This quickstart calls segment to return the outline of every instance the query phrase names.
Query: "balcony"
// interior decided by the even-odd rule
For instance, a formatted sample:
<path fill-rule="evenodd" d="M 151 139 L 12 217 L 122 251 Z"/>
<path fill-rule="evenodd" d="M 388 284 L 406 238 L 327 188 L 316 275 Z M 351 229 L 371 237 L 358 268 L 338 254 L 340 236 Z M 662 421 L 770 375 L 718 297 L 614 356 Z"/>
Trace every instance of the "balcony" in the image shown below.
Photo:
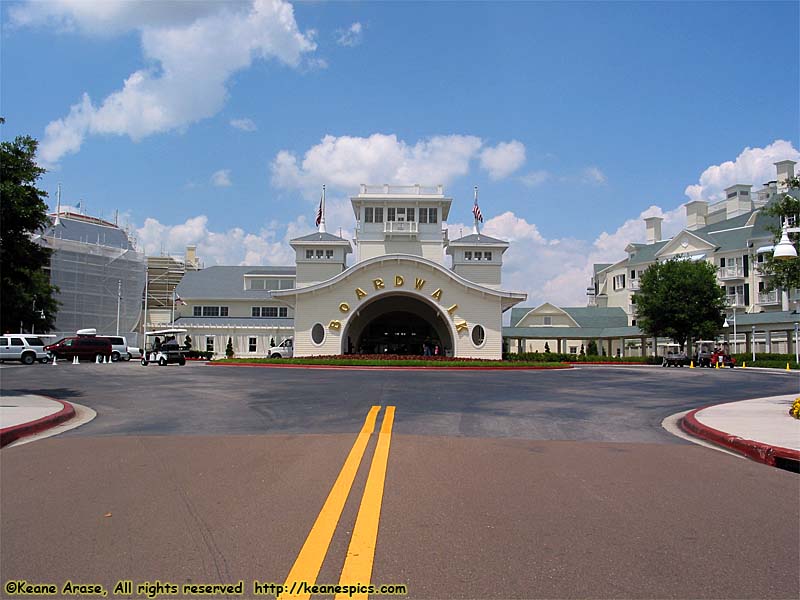
<path fill-rule="evenodd" d="M 758 305 L 772 305 L 781 303 L 781 299 L 778 290 L 773 290 L 769 292 L 762 292 L 758 294 Z"/>
<path fill-rule="evenodd" d="M 408 221 L 386 221 L 384 224 L 384 232 L 387 237 L 397 236 L 398 237 L 416 237 L 418 233 L 418 224 L 414 221 L 406 222 Z"/>
<path fill-rule="evenodd" d="M 628 282 L 627 289 L 633 291 L 638 291 L 640 288 L 639 281 L 637 280 L 629 280 Z"/>
<path fill-rule="evenodd" d="M 739 279 L 744 277 L 744 271 L 742 265 L 731 265 L 733 266 L 720 267 L 718 270 L 718 276 L 720 280 L 724 280 Z"/>
<path fill-rule="evenodd" d="M 744 299 L 743 295 L 737 294 L 728 294 L 726 297 L 726 306 L 731 307 L 745 307 Z"/>

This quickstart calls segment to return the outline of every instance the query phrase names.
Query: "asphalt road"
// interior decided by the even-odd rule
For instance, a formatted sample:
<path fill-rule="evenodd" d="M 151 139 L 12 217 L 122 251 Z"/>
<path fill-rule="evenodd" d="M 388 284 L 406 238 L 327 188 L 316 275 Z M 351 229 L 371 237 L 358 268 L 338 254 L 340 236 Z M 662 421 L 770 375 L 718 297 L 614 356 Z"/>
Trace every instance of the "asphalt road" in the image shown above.
<path fill-rule="evenodd" d="M 161 368 L 126 364 L 1 369 L 3 394 L 18 390 L 75 400 L 99 412 L 93 422 L 58 437 L 0 451 L 0 578 L 62 584 L 66 580 L 104 583 L 110 595 L 116 580 L 225 583 L 244 580 L 245 597 L 253 597 L 252 581 L 283 583 L 305 549 L 343 474 L 371 405 L 396 406 L 388 459 L 377 508 L 365 490 L 375 484 L 381 411 L 344 499 L 315 582 L 335 585 L 340 579 L 358 523 L 378 511 L 380 524 L 371 567 L 373 584 L 407 584 L 410 598 L 795 598 L 799 596 L 800 518 L 797 475 L 685 442 L 661 430 L 661 419 L 678 411 L 721 401 L 797 392 L 798 378 L 747 371 L 608 368 L 553 372 L 350 372 L 189 366 Z"/>

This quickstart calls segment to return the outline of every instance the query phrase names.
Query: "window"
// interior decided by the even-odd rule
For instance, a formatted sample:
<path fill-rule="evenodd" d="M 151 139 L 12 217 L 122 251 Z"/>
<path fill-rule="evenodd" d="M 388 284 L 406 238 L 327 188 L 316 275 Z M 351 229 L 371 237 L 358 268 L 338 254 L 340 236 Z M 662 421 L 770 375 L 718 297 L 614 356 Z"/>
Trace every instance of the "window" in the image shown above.
<path fill-rule="evenodd" d="M 325 251 L 326 259 L 333 259 L 334 255 L 334 254 L 333 250 L 330 249 Z"/>
<path fill-rule="evenodd" d="M 409 221 L 414 221 L 415 219 L 415 209 L 413 208 L 407 208 L 406 211 L 406 220 Z"/>
<path fill-rule="evenodd" d="M 0 338 L 0 346 L 5 346 L 9 345 L 9 339 L 7 338 Z"/>
<path fill-rule="evenodd" d="M 273 318 L 278 316 L 278 307 L 262 307 L 261 312 L 261 317 L 268 317 Z"/>
<path fill-rule="evenodd" d="M 613 290 L 620 290 L 625 288 L 625 274 L 622 274 L 614 276 L 613 281 Z"/>
<path fill-rule="evenodd" d="M 312 259 L 313 257 L 313 250 L 309 249 L 307 249 L 306 252 L 306 259 Z"/>
<path fill-rule="evenodd" d="M 206 352 L 214 352 L 214 337 L 212 336 L 206 336 Z"/>
<path fill-rule="evenodd" d="M 197 317 L 202 316 L 202 307 L 200 306 L 194 306 L 193 309 L 193 316 Z"/>
<path fill-rule="evenodd" d="M 324 341 L 325 331 L 323 325 L 317 322 L 312 328 L 311 335 L 313 344 L 320 345 Z"/>
<path fill-rule="evenodd" d="M 375 221 L 377 223 L 382 223 L 384 219 L 383 218 L 383 207 L 375 207 L 374 209 Z"/>
<path fill-rule="evenodd" d="M 364 222 L 366 223 L 370 223 L 374 222 L 374 212 L 373 207 L 365 207 L 364 211 Z"/>
<path fill-rule="evenodd" d="M 279 317 L 287 317 L 288 315 L 288 308 L 286 307 L 279 307 Z"/>
<path fill-rule="evenodd" d="M 251 279 L 250 282 L 250 289 L 253 290 L 264 290 L 265 288 L 265 283 L 263 279 Z"/>
<path fill-rule="evenodd" d="M 630 278 L 631 280 L 635 280 L 636 278 L 636 272 L 635 270 L 631 270 L 630 273 Z"/>
<path fill-rule="evenodd" d="M 576 346 L 570 346 L 569 349 L 569 353 L 572 354 L 577 354 L 578 352 L 578 347 Z"/>
<path fill-rule="evenodd" d="M 543 319 L 543 324 L 546 325 L 552 325 L 552 317 L 550 316 L 544 316 Z"/>
<path fill-rule="evenodd" d="M 254 317 L 259 317 L 261 316 L 260 311 L 260 307 L 259 307 L 256 306 L 251 308 L 251 316 Z"/>
<path fill-rule="evenodd" d="M 492 252 L 487 252 L 484 252 L 484 260 L 489 261 L 493 260 L 492 259 Z"/>
<path fill-rule="evenodd" d="M 636 319 L 632 319 L 632 323 L 631 321 L 632 326 L 636 326 L 637 322 L 637 320 Z"/>
<path fill-rule="evenodd" d="M 257 338 L 255 337 L 249 337 L 248 344 L 248 351 L 252 353 L 252 352 L 256 352 L 257 344 Z"/>
<path fill-rule="evenodd" d="M 420 208 L 419 211 L 419 223 L 427 223 L 428 221 L 428 209 L 426 208 Z"/>
<path fill-rule="evenodd" d="M 464 256 L 465 260 L 469 260 L 468 261 L 472 260 L 472 252 L 470 251 L 465 251 Z"/>
<path fill-rule="evenodd" d="M 220 311 L 218 306 L 202 306 L 202 316 L 207 317 L 216 317 L 220 316 Z"/>
<path fill-rule="evenodd" d="M 436 208 L 429 208 L 428 211 L 428 222 L 431 223 L 437 223 L 438 221 L 438 209 Z"/>
<path fill-rule="evenodd" d="M 24 344 L 22 340 L 18 338 L 10 338 L 11 346 L 24 346 Z"/>
<path fill-rule="evenodd" d="M 387 209 L 387 221 L 391 222 L 396 220 L 396 212 L 394 207 L 390 207 L 388 208 Z"/>
<path fill-rule="evenodd" d="M 762 264 L 765 262 L 765 257 L 764 253 L 760 253 L 758 254 L 757 255 L 757 263 Z"/>
<path fill-rule="evenodd" d="M 220 315 L 220 316 L 225 317 L 229 316 L 228 315 L 228 307 L 226 306 L 221 306 L 223 307 L 219 307 Z"/>
<path fill-rule="evenodd" d="M 727 193 L 727 197 L 728 199 L 733 198 L 735 198 L 737 195 L 736 191 L 735 191 Z"/>
<path fill-rule="evenodd" d="M 473 344 L 477 347 L 482 346 L 485 340 L 485 332 L 484 328 L 480 325 L 475 325 L 472 330 L 471 336 Z"/>
<path fill-rule="evenodd" d="M 317 250 L 316 251 L 316 257 L 317 259 L 321 259 L 323 256 L 323 250 L 319 249 Z"/>
<path fill-rule="evenodd" d="M 405 221 L 406 219 L 406 209 L 402 207 L 398 208 L 396 208 L 397 220 L 401 221 Z"/>
<path fill-rule="evenodd" d="M 476 261 L 480 261 L 482 258 L 482 252 L 478 251 L 477 250 L 474 254 L 474 258 Z"/>

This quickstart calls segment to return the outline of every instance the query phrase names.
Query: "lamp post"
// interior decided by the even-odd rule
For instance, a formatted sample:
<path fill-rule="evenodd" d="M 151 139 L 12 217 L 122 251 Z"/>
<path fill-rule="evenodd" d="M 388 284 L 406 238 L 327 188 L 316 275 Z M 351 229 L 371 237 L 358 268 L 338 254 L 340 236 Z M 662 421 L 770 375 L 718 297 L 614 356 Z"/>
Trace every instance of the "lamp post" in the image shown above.
<path fill-rule="evenodd" d="M 752 340 L 751 346 L 752 352 L 752 359 L 753 363 L 755 363 L 756 357 L 756 352 L 755 345 L 756 347 L 755 337 L 756 329 L 754 324 L 752 327 L 752 336 L 751 340 Z"/>
<path fill-rule="evenodd" d="M 116 328 L 116 335 L 119 336 L 120 328 L 120 312 L 122 295 L 122 291 L 121 280 L 118 280 L 117 303 Z"/>
<path fill-rule="evenodd" d="M 782 227 L 782 233 L 781 238 L 777 245 L 774 248 L 774 258 L 780 260 L 789 260 L 796 259 L 798 255 L 797 250 L 787 235 L 790 233 L 800 233 L 800 227 L 788 227 L 788 220 L 784 220 Z"/>
<path fill-rule="evenodd" d="M 795 359 L 796 364 L 800 363 L 800 349 L 798 349 L 798 330 L 800 326 L 800 323 L 795 322 L 794 326 L 795 340 Z"/>

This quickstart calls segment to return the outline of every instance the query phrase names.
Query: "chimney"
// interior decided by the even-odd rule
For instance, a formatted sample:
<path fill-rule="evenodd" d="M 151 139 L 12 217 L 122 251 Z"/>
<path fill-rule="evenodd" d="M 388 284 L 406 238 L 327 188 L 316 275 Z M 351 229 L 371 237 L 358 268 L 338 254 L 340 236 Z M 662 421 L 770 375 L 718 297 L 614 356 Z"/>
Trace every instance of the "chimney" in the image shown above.
<path fill-rule="evenodd" d="M 726 216 L 726 220 L 751 211 L 753 208 L 750 192 L 752 185 L 736 184 L 725 189 L 726 198 L 725 202 Z"/>
<path fill-rule="evenodd" d="M 644 219 L 646 224 L 647 240 L 647 244 L 653 244 L 661 241 L 662 237 L 662 232 L 661 228 L 663 219 L 662 217 L 650 217 Z"/>
<path fill-rule="evenodd" d="M 774 163 L 777 170 L 778 190 L 783 193 L 788 192 L 788 187 L 785 183 L 786 180 L 794 177 L 794 169 L 795 161 L 786 160 Z"/>
<path fill-rule="evenodd" d="M 196 245 L 192 245 L 190 246 L 186 246 L 185 255 L 185 261 L 186 267 L 190 267 L 195 269 L 197 268 Z"/>
<path fill-rule="evenodd" d="M 693 231 L 706 226 L 707 222 L 708 209 L 708 205 L 707 201 L 697 200 L 689 202 L 685 205 L 686 209 L 687 225 L 688 230 Z"/>

